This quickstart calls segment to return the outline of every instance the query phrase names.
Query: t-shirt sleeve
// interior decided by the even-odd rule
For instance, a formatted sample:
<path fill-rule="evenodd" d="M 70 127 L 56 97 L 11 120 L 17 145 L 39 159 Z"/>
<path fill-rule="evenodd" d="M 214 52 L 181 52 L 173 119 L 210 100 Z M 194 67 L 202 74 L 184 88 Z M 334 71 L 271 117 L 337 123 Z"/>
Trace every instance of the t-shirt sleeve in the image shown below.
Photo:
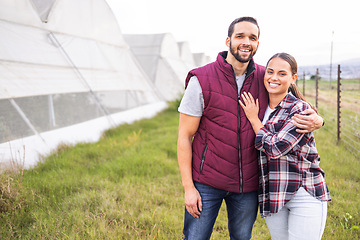
<path fill-rule="evenodd" d="M 196 76 L 192 76 L 190 79 L 186 89 L 185 90 L 183 97 L 177 110 L 181 113 L 186 114 L 191 116 L 200 117 L 202 116 L 204 109 L 204 102 L 203 98 L 202 89 L 198 80 Z"/>

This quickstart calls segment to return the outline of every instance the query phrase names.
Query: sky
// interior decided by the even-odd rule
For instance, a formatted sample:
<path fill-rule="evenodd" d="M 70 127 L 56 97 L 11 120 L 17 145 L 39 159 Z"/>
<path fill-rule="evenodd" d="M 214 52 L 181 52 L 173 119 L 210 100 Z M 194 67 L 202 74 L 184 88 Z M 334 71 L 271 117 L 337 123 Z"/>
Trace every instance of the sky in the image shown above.
<path fill-rule="evenodd" d="M 106 0 L 112 9 L 123 34 L 142 34 L 171 33 L 177 41 L 186 41 L 190 44 L 190 48 L 193 53 L 202 52 L 209 56 L 214 60 L 219 52 L 229 50 L 225 44 L 228 27 L 233 20 L 242 16 L 251 16 L 257 19 L 260 29 L 259 48 L 254 58 L 257 63 L 264 65 L 271 56 L 278 52 L 287 52 L 295 57 L 299 66 L 330 64 L 352 59 L 360 58 L 360 16 L 358 8 L 359 4 L 357 0 L 250 0 L 246 1 L 238 0 L 217 1 L 213 0 L 181 0 L 176 1 L 166 0 Z"/>

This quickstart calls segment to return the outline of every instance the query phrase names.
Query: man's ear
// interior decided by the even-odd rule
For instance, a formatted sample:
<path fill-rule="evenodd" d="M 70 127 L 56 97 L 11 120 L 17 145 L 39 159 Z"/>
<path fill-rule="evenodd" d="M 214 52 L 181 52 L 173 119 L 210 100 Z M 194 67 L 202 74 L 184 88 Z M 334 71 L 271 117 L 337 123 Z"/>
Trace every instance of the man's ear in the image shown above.
<path fill-rule="evenodd" d="M 226 40 L 226 46 L 229 47 L 230 47 L 230 37 L 227 37 Z"/>

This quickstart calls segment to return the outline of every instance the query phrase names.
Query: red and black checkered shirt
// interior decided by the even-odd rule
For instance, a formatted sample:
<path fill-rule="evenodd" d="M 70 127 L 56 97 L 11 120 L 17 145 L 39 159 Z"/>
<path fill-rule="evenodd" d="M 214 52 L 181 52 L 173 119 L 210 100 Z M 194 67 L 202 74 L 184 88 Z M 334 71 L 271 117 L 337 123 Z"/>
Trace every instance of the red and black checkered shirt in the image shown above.
<path fill-rule="evenodd" d="M 299 188 L 302 187 L 313 196 L 317 199 L 324 201 L 331 201 L 330 194 L 324 178 L 324 171 L 319 167 L 320 157 L 316 148 L 315 141 L 313 133 L 309 133 L 303 134 L 296 132 L 296 126 L 291 122 L 291 118 L 294 114 L 298 114 L 306 109 L 310 108 L 309 104 L 303 101 L 298 99 L 289 93 L 276 108 L 269 117 L 269 119 L 263 128 L 257 133 L 255 146 L 259 151 L 259 166 L 260 170 L 259 175 L 259 203 L 261 216 L 265 217 L 278 212 L 292 197 Z"/>

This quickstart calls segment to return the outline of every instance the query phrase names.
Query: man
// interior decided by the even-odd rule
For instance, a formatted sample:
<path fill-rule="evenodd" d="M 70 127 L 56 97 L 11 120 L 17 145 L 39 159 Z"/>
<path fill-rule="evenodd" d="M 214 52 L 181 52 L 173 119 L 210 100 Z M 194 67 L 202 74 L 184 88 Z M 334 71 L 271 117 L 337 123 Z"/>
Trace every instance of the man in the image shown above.
<path fill-rule="evenodd" d="M 178 153 L 178 161 L 183 185 L 185 192 L 185 216 L 183 233 L 186 239 L 209 239 L 223 199 L 227 206 L 230 239 L 250 239 L 252 229 L 257 213 L 258 166 L 257 153 L 254 147 L 255 135 L 252 128 L 238 102 L 240 94 L 244 92 L 250 92 L 254 98 L 259 99 L 260 110 L 258 116 L 262 119 L 268 103 L 268 97 L 263 80 L 265 68 L 255 63 L 252 58 L 256 53 L 259 43 L 260 30 L 255 18 L 243 17 L 234 20 L 229 27 L 226 42 L 229 50 L 219 53 L 216 61 L 205 66 L 190 71 L 186 80 L 186 90 L 179 108 L 180 116 L 179 120 Z M 301 116 L 296 116 L 295 123 L 300 132 L 314 131 L 322 126 L 323 120 L 314 111 L 310 111 Z"/>

